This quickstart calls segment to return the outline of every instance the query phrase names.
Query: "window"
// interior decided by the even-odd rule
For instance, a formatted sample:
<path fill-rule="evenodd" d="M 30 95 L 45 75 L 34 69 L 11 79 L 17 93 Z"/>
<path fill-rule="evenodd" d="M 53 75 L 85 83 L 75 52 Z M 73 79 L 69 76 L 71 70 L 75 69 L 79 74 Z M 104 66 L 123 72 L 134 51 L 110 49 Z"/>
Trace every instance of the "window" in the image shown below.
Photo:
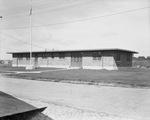
<path fill-rule="evenodd" d="M 131 60 L 130 54 L 128 52 L 126 57 L 127 59 L 127 61 L 129 61 Z"/>
<path fill-rule="evenodd" d="M 120 61 L 120 52 L 117 52 L 116 59 L 116 61 Z"/>
<path fill-rule="evenodd" d="M 59 53 L 59 59 L 65 59 L 65 53 Z"/>
<path fill-rule="evenodd" d="M 54 59 L 55 55 L 54 57 L 54 53 L 51 53 L 51 58 Z"/>
<path fill-rule="evenodd" d="M 42 57 L 42 55 L 43 54 L 39 53 L 38 52 L 37 57 Z"/>
<path fill-rule="evenodd" d="M 18 60 L 23 60 L 23 58 L 18 58 Z"/>
<path fill-rule="evenodd" d="M 32 57 L 38 58 L 39 54 L 38 56 L 38 53 L 36 53 L 32 55 L 34 56 Z"/>
<path fill-rule="evenodd" d="M 102 53 L 100 52 L 93 52 L 93 60 L 101 60 Z"/>
<path fill-rule="evenodd" d="M 47 53 L 42 53 L 42 59 L 46 59 L 47 57 Z"/>
<path fill-rule="evenodd" d="M 51 57 L 51 54 L 49 53 L 47 53 L 47 57 Z"/>
<path fill-rule="evenodd" d="M 30 60 L 30 54 L 26 54 L 26 60 Z"/>
<path fill-rule="evenodd" d="M 17 58 L 17 54 L 13 54 L 13 58 Z"/>
<path fill-rule="evenodd" d="M 18 57 L 19 60 L 23 60 L 23 55 L 21 54 L 19 54 Z"/>

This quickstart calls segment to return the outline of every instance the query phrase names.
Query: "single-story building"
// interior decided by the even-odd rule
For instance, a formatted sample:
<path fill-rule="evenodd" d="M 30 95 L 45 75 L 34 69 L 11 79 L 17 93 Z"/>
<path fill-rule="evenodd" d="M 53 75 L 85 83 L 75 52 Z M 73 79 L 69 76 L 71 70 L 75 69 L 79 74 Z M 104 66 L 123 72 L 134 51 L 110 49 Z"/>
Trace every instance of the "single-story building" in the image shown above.
<path fill-rule="evenodd" d="M 32 65 L 34 65 L 36 67 L 49 67 L 66 68 L 70 68 L 74 67 L 86 69 L 118 69 L 118 67 L 132 67 L 132 60 L 133 54 L 137 53 L 138 52 L 127 50 L 122 49 L 118 49 L 114 48 L 116 49 L 97 49 L 79 50 L 62 50 L 44 51 L 40 51 L 32 52 L 32 58 L 31 56 Z M 12 66 L 26 66 L 30 64 L 30 52 L 9 52 L 9 54 L 12 54 L 13 59 Z"/>

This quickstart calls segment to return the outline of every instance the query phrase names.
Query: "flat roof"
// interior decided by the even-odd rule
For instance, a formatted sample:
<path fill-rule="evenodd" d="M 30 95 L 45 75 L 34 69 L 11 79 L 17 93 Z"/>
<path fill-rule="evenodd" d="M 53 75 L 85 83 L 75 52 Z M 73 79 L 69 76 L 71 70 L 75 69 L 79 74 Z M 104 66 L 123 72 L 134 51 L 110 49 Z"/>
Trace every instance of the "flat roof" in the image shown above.
<path fill-rule="evenodd" d="M 48 52 L 53 53 L 56 52 L 54 53 L 61 52 L 87 52 L 100 51 L 120 51 L 129 52 L 133 53 L 138 54 L 138 52 L 130 50 L 115 48 L 112 48 L 108 49 L 86 49 L 72 50 L 54 50 L 46 51 L 48 50 L 44 51 L 32 51 L 32 53 L 43 53 Z M 28 53 L 31 51 L 26 51 L 22 52 L 6 52 L 9 54 L 22 53 Z"/>

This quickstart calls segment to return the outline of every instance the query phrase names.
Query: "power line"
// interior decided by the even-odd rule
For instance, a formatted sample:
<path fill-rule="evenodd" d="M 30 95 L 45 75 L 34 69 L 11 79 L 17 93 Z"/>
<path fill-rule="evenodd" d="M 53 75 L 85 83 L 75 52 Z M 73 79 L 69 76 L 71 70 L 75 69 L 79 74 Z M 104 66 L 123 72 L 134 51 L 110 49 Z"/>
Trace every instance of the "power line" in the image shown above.
<path fill-rule="evenodd" d="M 7 34 L 0 32 L 2 34 L 8 37 L 15 39 L 15 40 L 20 41 L 26 44 L 29 44 L 30 46 L 30 43 L 24 41 L 16 38 Z M 48 48 L 41 47 L 33 44 L 32 45 L 34 46 L 45 50 L 46 49 Z"/>
<path fill-rule="evenodd" d="M 48 12 L 48 13 L 62 9 L 67 8 L 72 8 L 80 5 L 84 5 L 94 1 L 95 0 L 90 0 L 83 3 L 80 3 L 67 6 L 66 6 L 59 8 L 49 10 L 45 11 L 45 10 L 42 12 L 37 12 L 39 13 L 34 12 L 34 16 L 35 15 L 39 14 L 37 15 L 44 13 L 44 14 Z M 39 10 L 38 8 L 37 10 Z"/>
<path fill-rule="evenodd" d="M 133 12 L 141 10 L 150 8 L 150 6 L 146 7 L 145 7 L 132 10 L 125 11 L 121 12 L 115 13 L 104 15 L 98 16 L 87 18 L 86 18 L 75 20 L 63 22 L 50 24 L 40 25 L 34 26 L 32 27 L 36 27 L 49 26 L 62 24 L 72 23 L 77 22 L 90 20 L 94 19 L 98 19 L 102 18 L 107 17 L 118 15 L 125 14 L 126 13 Z"/>
<path fill-rule="evenodd" d="M 23 10 L 24 9 L 24 10 L 29 10 L 30 7 L 29 5 L 22 5 L 23 6 L 15 7 L 15 8 L 7 9 L 7 10 L 5 10 L 6 11 L 6 14 L 8 12 L 8 14 L 15 13 L 15 12 L 18 12 L 18 9 L 21 8 Z M 41 3 L 44 3 L 45 1 L 44 2 L 37 2 L 33 4 L 39 4 L 40 3 L 41 4 Z M 24 7 L 28 7 L 24 9 Z M 19 10 L 19 13 L 21 10 Z M 47 1 L 47 0 L 46 0 Z M 13 9 L 14 9 L 14 10 Z"/>
<path fill-rule="evenodd" d="M 46 5 L 42 5 L 43 6 L 35 7 L 35 8 L 33 8 L 35 10 L 45 9 L 45 8 L 54 7 L 54 6 L 59 6 L 65 4 L 71 3 L 76 1 L 79 1 L 79 0 L 66 0 L 59 3 L 53 4 L 52 5 L 48 5 L 46 4 Z M 7 15 L 4 15 L 5 17 L 8 17 L 8 16 L 14 16 L 14 15 L 18 15 L 18 14 L 24 14 L 24 13 L 28 13 L 30 11 L 28 10 L 29 8 L 27 8 L 28 9 L 18 13 L 18 11 L 16 13 L 14 11 L 11 11 L 10 13 L 7 14 Z M 67 2 L 66 2 L 67 1 Z M 20 11 L 21 11 L 21 10 Z"/>
<path fill-rule="evenodd" d="M 35 8 L 35 10 L 44 9 L 45 8 L 52 7 L 65 4 L 72 3 L 80 0 L 66 0 L 64 1 L 63 1 L 59 3 L 48 5 L 48 4 L 41 6 Z"/>
<path fill-rule="evenodd" d="M 33 2 L 35 1 L 31 2 L 34 4 L 32 5 L 40 4 L 50 1 L 48 0 L 42 0 L 38 2 Z"/>
<path fill-rule="evenodd" d="M 18 51 L 22 51 L 22 50 L 10 48 L 5 47 L 1 47 L 1 49 L 5 49 Z"/>
<path fill-rule="evenodd" d="M 140 11 L 141 10 L 150 8 L 150 6 L 146 7 L 130 10 L 121 12 L 108 14 L 106 15 L 102 15 L 93 17 L 80 19 L 69 21 L 62 22 L 49 24 L 41 25 L 31 26 L 33 27 L 37 27 L 52 26 L 64 24 L 68 24 L 78 22 L 86 21 L 90 20 L 103 18 L 108 17 L 119 15 L 128 13 L 133 12 Z M 26 29 L 30 27 L 16 27 L 14 28 L 3 28 L 6 29 Z"/>
<path fill-rule="evenodd" d="M 44 13 L 45 14 L 47 12 L 51 12 L 62 9 L 67 8 L 68 8 L 72 7 L 70 8 L 75 7 L 81 5 L 91 3 L 89 2 L 94 2 L 90 0 L 89 1 L 82 3 L 75 4 L 63 7 L 49 10 L 41 12 L 36 13 L 35 11 L 33 15 L 41 14 Z M 8 16 L 10 15 L 6 16 L 4 17 L 12 17 L 13 15 L 12 13 L 12 15 Z M 15 15 L 22 14 L 20 13 L 16 14 L 13 14 Z M 36 9 L 36 11 L 39 10 L 41 9 Z M 23 12 L 25 13 L 29 12 L 28 10 L 27 12 Z M 43 9 L 44 9 L 44 8 L 43 7 Z"/>

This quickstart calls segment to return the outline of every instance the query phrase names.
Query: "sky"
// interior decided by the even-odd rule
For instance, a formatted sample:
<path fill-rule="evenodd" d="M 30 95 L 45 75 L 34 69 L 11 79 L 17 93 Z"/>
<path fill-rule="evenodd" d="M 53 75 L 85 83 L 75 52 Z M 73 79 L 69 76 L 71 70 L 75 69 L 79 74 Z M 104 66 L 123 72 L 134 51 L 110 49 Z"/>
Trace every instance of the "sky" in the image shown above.
<path fill-rule="evenodd" d="M 136 51 L 140 53 L 134 56 L 150 56 L 150 0 L 32 0 L 32 13 L 31 17 L 32 27 L 32 51 L 55 50 L 92 49 L 115 48 L 126 49 Z M 7 54 L 7 52 L 30 51 L 30 35 L 31 31 L 30 24 L 30 8 L 31 0 L 0 0 L 0 16 L 4 17 L 0 20 L 0 59 L 10 59 L 12 58 L 10 54 Z"/>

